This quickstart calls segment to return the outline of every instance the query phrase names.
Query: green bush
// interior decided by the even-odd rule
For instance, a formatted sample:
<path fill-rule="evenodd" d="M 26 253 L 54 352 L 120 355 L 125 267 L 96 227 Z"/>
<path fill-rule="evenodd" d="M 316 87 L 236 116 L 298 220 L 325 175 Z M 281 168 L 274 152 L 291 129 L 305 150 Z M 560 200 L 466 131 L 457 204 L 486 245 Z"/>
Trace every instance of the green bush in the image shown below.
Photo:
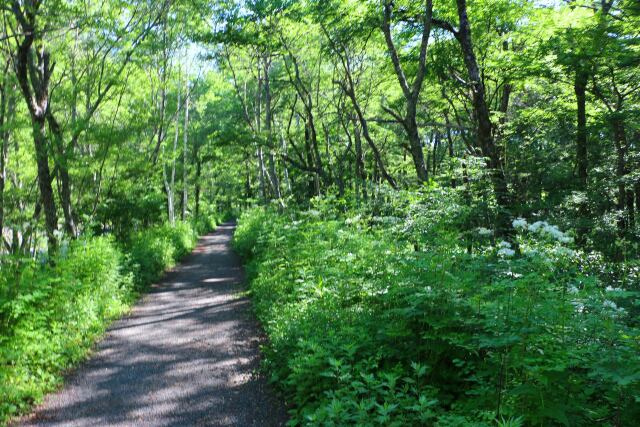
<path fill-rule="evenodd" d="M 30 259 L 2 258 L 0 281 L 0 425 L 11 417 L 25 411 L 61 382 L 61 372 L 84 358 L 93 342 L 101 335 L 111 320 L 125 312 L 141 290 L 156 279 L 180 258 L 190 252 L 198 239 L 190 224 L 179 223 L 174 226 L 162 225 L 134 234 L 122 249 L 111 237 L 98 237 L 82 239 L 63 247 L 59 254 L 50 262 L 41 263 Z"/>
<path fill-rule="evenodd" d="M 142 288 L 160 277 L 163 271 L 174 266 L 175 262 L 190 252 L 194 248 L 197 241 L 197 235 L 189 223 L 179 221 L 174 227 L 167 224 L 142 231 L 133 235 L 129 243 L 129 268 L 133 273 L 137 287 Z"/>
<path fill-rule="evenodd" d="M 3 270 L 1 288 L 13 287 L 15 292 L 10 299 L 4 300 L 0 309 L 3 321 L 0 343 L 0 422 L 6 421 L 7 417 L 25 409 L 32 403 L 37 401 L 60 381 L 60 371 L 83 358 L 95 338 L 101 334 L 108 320 L 123 313 L 133 296 L 131 290 L 132 277 L 122 272 L 122 254 L 110 238 L 102 237 L 72 242 L 67 253 L 56 258 L 54 267 L 24 260 L 21 269 L 8 276 Z"/>
<path fill-rule="evenodd" d="M 208 233 L 214 230 L 218 224 L 222 222 L 222 216 L 212 213 L 202 214 L 197 217 L 193 219 L 193 227 L 198 235 L 203 235 Z"/>
<path fill-rule="evenodd" d="M 404 196 L 402 200 L 379 200 L 345 217 L 320 202 L 311 211 L 279 213 L 261 208 L 242 215 L 235 239 L 236 250 L 249 259 L 248 267 L 256 310 L 270 340 L 265 350 L 265 366 L 293 406 L 291 425 L 477 426 L 486 425 L 632 425 L 640 416 L 640 331 L 630 316 L 639 293 L 611 281 L 590 265 L 603 266 L 595 254 L 585 254 L 571 248 L 571 237 L 549 224 L 515 222 L 519 254 L 506 242 L 496 241 L 483 230 L 456 232 L 465 215 L 450 197 L 450 215 L 428 222 L 424 216 L 434 205 L 428 194 Z"/>

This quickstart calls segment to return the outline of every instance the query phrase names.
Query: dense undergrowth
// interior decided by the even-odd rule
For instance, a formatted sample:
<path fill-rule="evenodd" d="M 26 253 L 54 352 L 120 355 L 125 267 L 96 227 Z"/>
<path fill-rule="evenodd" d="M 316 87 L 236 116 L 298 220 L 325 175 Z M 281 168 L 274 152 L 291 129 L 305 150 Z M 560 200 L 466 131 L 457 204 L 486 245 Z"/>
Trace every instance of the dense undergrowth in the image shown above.
<path fill-rule="evenodd" d="M 269 337 L 265 363 L 275 383 L 280 387 L 292 408 L 292 425 L 470 426 L 517 425 L 630 426 L 640 420 L 640 306 L 638 302 L 638 266 L 629 264 L 614 268 L 597 253 L 585 253 L 573 247 L 572 236 L 541 220 L 518 219 L 513 222 L 515 238 L 512 243 L 496 240 L 489 229 L 478 228 L 463 234 L 464 215 L 454 196 L 436 190 L 425 194 L 411 193 L 383 197 L 361 209 L 348 209 L 335 200 L 316 200 L 314 209 L 302 212 L 255 208 L 241 217 L 234 246 L 247 258 L 255 307 Z"/>
<path fill-rule="evenodd" d="M 198 235 L 215 228 L 217 217 L 211 216 L 191 223 L 181 222 L 174 226 L 166 225 L 155 226 L 133 234 L 123 241 L 116 241 L 113 236 L 90 237 L 82 238 L 65 245 L 53 260 L 37 260 L 21 258 L 3 258 L 0 281 L 0 426 L 12 416 L 23 412 L 62 382 L 63 372 L 84 358 L 97 338 L 102 334 L 111 320 L 124 313 L 142 291 L 195 246 Z"/>

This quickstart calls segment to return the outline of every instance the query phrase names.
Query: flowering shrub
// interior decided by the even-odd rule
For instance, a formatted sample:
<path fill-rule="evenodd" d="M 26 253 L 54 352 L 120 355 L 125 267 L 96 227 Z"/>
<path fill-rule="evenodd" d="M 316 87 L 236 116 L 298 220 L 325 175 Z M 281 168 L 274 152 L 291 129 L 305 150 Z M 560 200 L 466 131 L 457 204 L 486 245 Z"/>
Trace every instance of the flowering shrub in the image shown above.
<path fill-rule="evenodd" d="M 614 282 L 602 271 L 603 259 L 572 248 L 571 236 L 551 224 L 515 219 L 513 242 L 476 239 L 472 252 L 458 227 L 465 215 L 454 208 L 451 215 L 429 221 L 422 216 L 434 206 L 428 196 L 403 195 L 401 201 L 387 199 L 342 216 L 317 204 L 318 215 L 256 209 L 242 216 L 235 240 L 236 247 L 248 259 L 254 305 L 270 339 L 264 365 L 292 405 L 292 425 L 426 425 L 447 426 L 538 425 L 632 425 L 640 416 L 640 329 L 629 315 L 639 294 Z"/>

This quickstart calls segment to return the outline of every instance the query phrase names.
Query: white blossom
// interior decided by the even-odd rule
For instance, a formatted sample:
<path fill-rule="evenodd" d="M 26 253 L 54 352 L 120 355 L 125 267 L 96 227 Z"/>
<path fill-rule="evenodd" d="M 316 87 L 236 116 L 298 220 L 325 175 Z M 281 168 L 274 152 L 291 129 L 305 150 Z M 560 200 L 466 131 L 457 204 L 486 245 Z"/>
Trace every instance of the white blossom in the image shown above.
<path fill-rule="evenodd" d="M 482 236 L 488 236 L 492 234 L 492 231 L 484 227 L 478 227 L 476 230 L 479 235 Z"/>
<path fill-rule="evenodd" d="M 560 242 L 566 244 L 573 243 L 574 239 L 572 237 L 564 235 L 566 236 L 561 237 L 563 238 L 558 239 Z"/>
<path fill-rule="evenodd" d="M 567 291 L 571 294 L 575 294 L 579 293 L 579 289 L 576 286 L 572 285 L 568 287 Z"/>
<path fill-rule="evenodd" d="M 512 223 L 513 228 L 518 229 L 523 229 L 527 228 L 527 222 L 524 218 L 518 217 L 520 218 L 515 219 Z"/>
<path fill-rule="evenodd" d="M 609 300 L 605 300 L 604 302 L 603 300 L 603 306 L 604 308 L 608 308 L 613 310 L 617 310 L 617 306 L 614 301 Z"/>
<path fill-rule="evenodd" d="M 571 249 L 563 247 L 558 247 L 556 250 L 556 254 L 560 256 L 567 256 L 571 257 L 575 255 L 575 251 Z"/>
<path fill-rule="evenodd" d="M 571 304 L 575 307 L 575 311 L 579 313 L 585 312 L 584 311 L 585 307 L 584 304 L 578 301 L 572 301 Z"/>
<path fill-rule="evenodd" d="M 607 286 L 605 289 L 608 292 L 617 292 L 622 291 L 624 290 L 618 287 Z"/>
<path fill-rule="evenodd" d="M 548 226 L 548 223 L 545 221 L 538 221 L 534 223 L 529 225 L 528 228 L 529 231 L 536 232 L 542 227 Z"/>
<path fill-rule="evenodd" d="M 511 248 L 511 244 L 510 243 L 505 241 L 500 241 L 498 245 L 499 248 Z"/>
<path fill-rule="evenodd" d="M 355 217 L 348 218 L 345 220 L 345 224 L 348 225 L 350 225 L 356 223 L 360 221 L 361 217 L 360 215 L 356 215 Z"/>
<path fill-rule="evenodd" d="M 515 251 L 512 249 L 506 248 L 502 248 L 496 253 L 500 256 L 509 257 L 513 257 L 511 256 L 515 255 Z"/>
<path fill-rule="evenodd" d="M 555 239 L 557 240 L 561 239 L 565 237 L 563 232 L 559 230 L 558 226 L 546 224 L 543 228 L 542 227 L 541 234 L 545 234 L 549 235 Z"/>

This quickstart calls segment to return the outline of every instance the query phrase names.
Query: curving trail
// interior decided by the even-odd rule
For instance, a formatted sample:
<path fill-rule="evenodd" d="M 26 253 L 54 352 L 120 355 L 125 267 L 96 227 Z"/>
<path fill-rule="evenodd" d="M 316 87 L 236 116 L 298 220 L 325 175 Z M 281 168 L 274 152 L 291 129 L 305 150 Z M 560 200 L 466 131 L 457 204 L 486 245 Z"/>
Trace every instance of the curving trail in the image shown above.
<path fill-rule="evenodd" d="M 284 405 L 278 400 L 262 378 L 254 373 L 258 367 L 261 333 L 252 313 L 249 300 L 239 294 L 243 289 L 243 273 L 239 260 L 229 248 L 235 225 L 224 224 L 214 233 L 202 238 L 194 252 L 172 271 L 141 300 L 130 315 L 114 323 L 96 349 L 92 358 L 71 375 L 62 390 L 49 396 L 32 414 L 17 423 L 22 426 L 282 426 L 286 421 Z"/>

